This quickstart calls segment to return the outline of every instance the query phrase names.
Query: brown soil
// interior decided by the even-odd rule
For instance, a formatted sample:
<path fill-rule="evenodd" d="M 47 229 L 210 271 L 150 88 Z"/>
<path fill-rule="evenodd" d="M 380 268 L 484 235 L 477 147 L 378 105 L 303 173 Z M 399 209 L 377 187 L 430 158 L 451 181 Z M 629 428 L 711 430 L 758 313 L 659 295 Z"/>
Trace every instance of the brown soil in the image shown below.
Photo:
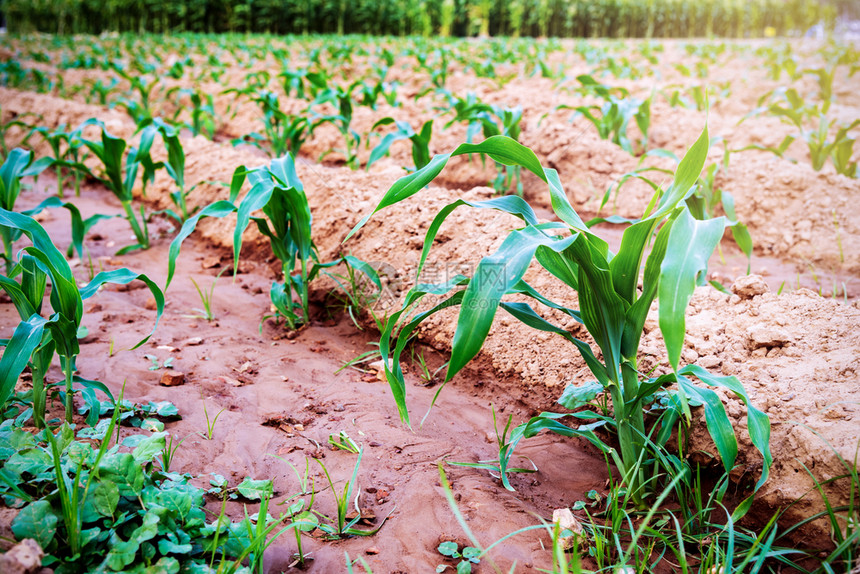
<path fill-rule="evenodd" d="M 465 541 L 437 486 L 436 461 L 492 458 L 490 402 L 519 423 L 539 409 L 550 408 L 566 383 L 582 384 L 591 378 L 577 352 L 559 338 L 524 332 L 516 321 L 500 315 L 473 370 L 455 379 L 424 427 L 411 433 L 400 425 L 384 382 L 365 383 L 354 371 L 332 375 L 342 362 L 370 348 L 371 334 L 357 332 L 343 319 L 331 326 L 324 314 L 293 341 L 280 340 L 282 332 L 267 326 L 260 335 L 257 327 L 268 306 L 268 288 L 273 277 L 265 244 L 250 230 L 243 255 L 255 263 L 233 283 L 224 275 L 216 288 L 217 325 L 182 317 L 199 304 L 188 275 L 209 281 L 218 270 L 201 270 L 197 261 L 225 254 L 232 241 L 231 221 L 204 221 L 184 251 L 166 315 L 150 347 L 105 358 L 111 337 L 119 349 L 147 330 L 144 291 L 100 293 L 85 319 L 92 334 L 79 363 L 84 376 L 102 379 L 115 388 L 126 378 L 129 399 L 168 399 L 177 404 L 185 418 L 169 428 L 181 437 L 205 427 L 201 404 L 228 408 L 219 420 L 214 441 L 191 439 L 178 453 L 181 470 L 274 478 L 284 496 L 296 488 L 285 463 L 263 456 L 300 448 L 284 456 L 296 464 L 303 461 L 313 443 L 262 423 L 276 416 L 306 421 L 304 436 L 325 444 L 328 434 L 343 430 L 369 444 L 362 467 L 362 486 L 388 490 L 389 500 L 375 505 L 378 517 L 397 507 L 379 537 L 315 546 L 318 572 L 376 545 L 382 553 L 365 556 L 376 570 L 424 571 L 441 562 L 434 549 L 442 535 Z M 821 481 L 843 473 L 836 453 L 851 463 L 858 447 L 860 315 L 860 184 L 827 168 L 815 173 L 804 150 L 795 146 L 789 151 L 797 165 L 756 150 L 732 154 L 729 172 L 717 183 L 735 196 L 739 218 L 749 226 L 756 249 L 750 268 L 765 280 L 730 297 L 708 288 L 697 291 L 688 314 L 688 339 L 683 361 L 740 377 L 755 404 L 772 418 L 775 464 L 750 519 L 759 521 L 811 491 L 814 485 L 804 465 Z M 494 170 L 463 158 L 454 159 L 430 189 L 375 216 L 358 235 L 342 246 L 346 234 L 411 163 L 408 145 L 399 144 L 367 173 L 340 168 L 334 155 L 320 165 L 318 155 L 340 144 L 338 132 L 326 128 L 309 140 L 297 165 L 314 214 L 314 236 L 324 261 L 346 250 L 367 261 L 391 266 L 390 305 L 400 300 L 412 284 L 424 234 L 437 209 L 457 198 L 486 199 L 494 192 L 485 186 Z M 524 106 L 523 143 L 532 147 L 545 165 L 558 170 L 572 203 L 585 215 L 595 216 L 605 190 L 638 165 L 639 160 L 606 141 L 581 119 L 569 124 L 570 111 L 552 112 L 556 105 L 585 103 L 538 77 L 516 79 L 501 87 L 489 80 L 456 71 L 448 87 L 460 96 L 471 90 L 488 102 Z M 548 518 L 553 507 L 568 505 L 605 481 L 602 461 L 581 442 L 539 437 L 521 448 L 540 468 L 538 475 L 516 478 L 517 495 L 510 495 L 484 472 L 449 467 L 463 508 L 478 527 L 484 545 L 536 519 L 529 512 Z M 791 130 L 764 115 L 737 125 L 763 92 L 784 84 L 768 80 L 757 62 L 725 55 L 713 71 L 713 81 L 732 81 L 732 97 L 713 105 L 708 119 L 711 134 L 724 137 L 732 150 L 754 143 L 775 145 Z M 498 246 L 517 220 L 459 208 L 442 227 L 428 267 L 443 275 L 467 269 Z M 195 206 L 226 197 L 225 188 L 205 181 L 228 181 L 236 165 L 256 166 L 267 161 L 260 151 L 198 138 L 185 140 L 189 186 L 202 181 L 189 198 Z M 42 113 L 42 126 L 75 125 L 94 115 L 105 120 L 113 133 L 131 138 L 135 125 L 122 113 L 70 100 L 0 89 L 3 119 L 29 111 Z M 680 153 L 695 140 L 706 120 L 703 112 L 668 107 L 661 101 L 654 105 L 649 144 Z M 356 109 L 355 129 L 364 134 L 377 118 L 392 115 L 416 125 L 434 116 L 432 97 L 403 98 L 401 108 Z M 605 81 L 641 93 L 689 80 L 670 65 L 685 58 L 679 45 L 670 44 L 659 68 L 661 80 Z M 160 387 L 143 353 L 169 356 L 160 346 L 177 347 L 175 367 L 190 376 L 187 385 L 169 390 Z M 534 536 L 524 535 L 499 550 L 498 562 L 545 565 L 548 558 Z M 650 197 L 650 187 L 633 179 L 601 214 L 639 215 Z M 727 410 L 740 429 L 742 478 L 758 477 L 760 459 L 744 434 L 745 420 L 739 401 L 726 398 Z M 444 356 L 454 331 L 456 314 L 440 314 L 421 329 L 421 341 Z M 122 256 L 122 264 L 163 280 L 167 236 L 148 252 Z M 724 241 L 725 263 L 716 255 L 711 261 L 711 276 L 728 286 L 745 273 L 747 261 Z M 835 114 L 850 120 L 860 115 L 857 80 L 837 76 Z M 246 103 L 219 129 L 219 141 L 260 129 L 257 110 Z M 643 339 L 641 367 L 664 370 L 666 361 L 655 319 L 650 319 Z M 107 256 L 129 239 L 123 222 L 110 220 L 94 229 L 116 245 L 87 241 L 92 253 Z M 545 273 L 532 269 L 526 280 L 552 299 L 575 306 L 575 297 Z M 442 129 L 447 117 L 435 123 L 432 152 L 447 152 L 466 139 L 463 126 Z M 787 525 L 824 508 L 819 496 L 812 493 L 785 514 Z M 408 391 L 411 408 L 420 419 L 434 391 L 418 386 L 413 375 Z M 537 178 L 525 176 L 526 196 L 548 216 L 549 196 Z M 171 182 L 163 172 L 147 193 L 153 207 L 167 207 Z M 426 80 L 401 65 L 392 69 L 407 96 L 417 92 Z M 829 527 L 820 521 L 794 542 L 821 547 L 829 545 Z M 87 189 L 81 209 L 102 212 L 113 202 L 103 189 Z M 324 459 L 338 477 L 346 477 L 355 458 L 340 451 Z M 698 418 L 693 433 L 693 449 L 716 455 Z M 47 221 L 52 234 L 68 242 L 63 215 Z M 831 502 L 840 503 L 847 493 L 839 480 L 829 487 Z M 294 548 L 284 541 L 272 567 L 285 562 Z M 229 383 L 246 362 L 246 384 L 235 387 Z M 589 71 L 584 61 L 570 63 L 571 76 Z M 248 71 L 238 69 L 227 72 L 236 86 Z M 185 348 L 183 340 L 202 337 L 203 345 Z M 4 330 L 11 330 L 12 313 L 5 308 Z M 720 161 L 723 148 L 715 146 L 709 161 Z M 606 229 L 610 243 L 618 243 L 618 231 Z M 594 473 L 571 477 L 570 467 Z M 231 103 L 221 96 L 215 106 L 224 110 Z M 317 286 L 317 301 L 327 289 L 324 281 Z"/>

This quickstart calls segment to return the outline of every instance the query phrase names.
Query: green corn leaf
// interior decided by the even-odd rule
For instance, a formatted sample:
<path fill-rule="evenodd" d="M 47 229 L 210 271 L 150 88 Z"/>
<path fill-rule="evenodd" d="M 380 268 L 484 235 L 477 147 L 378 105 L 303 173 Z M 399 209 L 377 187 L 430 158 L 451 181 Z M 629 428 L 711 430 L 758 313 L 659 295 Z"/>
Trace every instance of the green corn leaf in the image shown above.
<path fill-rule="evenodd" d="M 248 173 L 252 186 L 240 204 L 238 210 L 236 227 L 234 231 L 233 247 L 234 255 L 234 275 L 237 270 L 242 243 L 242 235 L 250 222 L 251 214 L 267 205 L 271 198 L 274 188 L 271 178 L 260 172 L 265 170 L 258 169 Z"/>
<path fill-rule="evenodd" d="M 54 245 L 50 237 L 41 225 L 32 218 L 22 214 L 0 209 L 0 225 L 21 230 L 31 241 L 33 246 L 24 249 L 43 264 L 51 277 L 52 286 L 51 295 L 51 302 L 54 310 L 59 312 L 79 323 L 82 315 L 82 305 L 76 284 L 70 268 L 66 260 Z"/>
<path fill-rule="evenodd" d="M 676 215 L 672 215 L 663 225 L 657 234 L 646 262 L 643 278 L 643 291 L 627 312 L 625 322 L 624 336 L 622 338 L 621 352 L 624 357 L 633 357 L 637 353 L 640 339 L 651 304 L 657 295 L 660 278 L 661 268 L 668 244 L 670 234 Z"/>
<path fill-rule="evenodd" d="M 423 189 L 442 171 L 452 154 L 435 155 L 427 165 L 413 173 L 398 179 L 386 193 L 374 210 L 363 217 L 349 233 L 343 241 L 347 241 L 365 225 L 372 215 L 384 208 L 406 199 Z"/>
<path fill-rule="evenodd" d="M 13 392 L 19 376 L 28 363 L 32 354 L 41 343 L 46 320 L 38 315 L 33 315 L 28 320 L 20 322 L 13 333 L 12 337 L 7 343 L 3 354 L 0 358 L 0 406 L 4 405 Z"/>
<path fill-rule="evenodd" d="M 156 303 L 156 318 L 151 333 L 134 345 L 131 349 L 135 349 L 141 346 L 149 339 L 156 329 L 164 310 L 164 294 L 157 284 L 144 274 L 138 274 L 128 269 L 123 268 L 116 270 L 101 272 L 94 277 L 87 285 L 80 290 L 80 295 L 81 299 L 87 299 L 97 292 L 98 288 L 105 284 L 115 284 L 124 285 L 136 280 L 140 280 L 146 285 L 153 296 Z"/>
<path fill-rule="evenodd" d="M 56 196 L 52 196 L 41 202 L 34 208 L 21 212 L 25 215 L 33 217 L 48 208 L 63 208 L 69 211 L 71 218 L 72 240 L 72 246 L 77 252 L 79 257 L 84 258 L 83 247 L 83 239 L 88 228 L 85 223 L 77 206 L 70 202 L 64 202 Z M 109 216 L 99 216 L 102 218 Z M 88 221 L 93 218 L 88 218 Z"/>
<path fill-rule="evenodd" d="M 632 305 L 637 297 L 637 288 L 642 259 L 657 222 L 649 219 L 630 225 L 623 233 L 621 245 L 617 254 L 610 263 L 610 267 L 613 283 L 616 293 L 628 303 Z"/>
<path fill-rule="evenodd" d="M 579 437 L 584 438 L 604 453 L 612 454 L 615 451 L 607 445 L 594 433 L 594 429 L 605 424 L 601 421 L 595 424 L 580 425 L 578 428 L 574 429 L 563 424 L 556 420 L 566 415 L 561 415 L 554 413 L 541 413 L 541 414 L 529 420 L 523 431 L 523 438 L 530 438 L 545 430 L 564 436 L 571 437 Z"/>
<path fill-rule="evenodd" d="M 495 161 L 504 165 L 524 167 L 550 185 L 554 209 L 558 203 L 557 213 L 563 221 L 578 229 L 585 229 L 585 225 L 569 204 L 554 170 L 544 170 L 533 151 L 511 138 L 499 135 L 491 137 L 478 144 L 464 143 L 457 147 L 453 153 L 437 155 L 424 167 L 409 175 L 402 177 L 388 190 L 374 210 L 362 218 L 343 241 L 346 241 L 362 228 L 373 214 L 393 204 L 406 199 L 423 189 L 442 171 L 450 157 L 476 153 L 486 154 Z"/>
<path fill-rule="evenodd" d="M 715 444 L 726 472 L 730 472 L 734 465 L 738 450 L 737 443 L 733 428 L 729 420 L 719 396 L 712 390 L 695 386 L 686 377 L 678 375 L 677 379 L 682 391 L 702 402 L 704 406 L 706 423 L 709 433 Z"/>
<path fill-rule="evenodd" d="M 727 388 L 742 400 L 747 408 L 747 423 L 749 435 L 754 446 L 761 452 L 764 462 L 761 477 L 754 488 L 757 490 L 762 486 L 769 476 L 769 470 L 773 462 L 773 458 L 770 448 L 770 440 L 771 428 L 770 421 L 766 414 L 753 406 L 741 382 L 735 376 L 720 376 L 711 374 L 705 369 L 697 365 L 687 365 L 678 372 L 684 376 L 691 375 L 696 377 L 711 386 L 719 386 Z"/>
<path fill-rule="evenodd" d="M 458 291 L 432 308 L 415 316 L 398 330 L 396 344 L 392 353 L 391 346 L 391 339 L 400 319 L 412 306 L 420 298 L 427 294 L 441 295 L 446 293 L 466 279 L 459 275 L 444 285 L 416 285 L 408 294 L 403 307 L 389 318 L 383 331 L 380 335 L 380 342 L 379 347 L 386 379 L 391 389 L 402 422 L 410 426 L 410 420 L 406 400 L 406 388 L 404 376 L 400 362 L 400 357 L 412 334 L 422 321 L 431 315 L 446 308 L 458 305 L 462 302 L 464 291 Z"/>
<path fill-rule="evenodd" d="M 578 290 L 578 281 L 579 267 L 570 255 L 565 255 L 564 252 L 557 252 L 544 247 L 539 247 L 535 254 L 536 259 L 547 271 L 573 289 Z"/>
<path fill-rule="evenodd" d="M 585 232 L 588 228 L 571 205 L 561 184 L 560 179 L 556 170 L 548 168 L 544 170 L 544 175 L 543 179 L 548 183 L 550 190 L 550 197 L 553 210 L 557 216 L 575 230 Z"/>
<path fill-rule="evenodd" d="M 206 217 L 211 217 L 222 218 L 236 211 L 236 207 L 232 202 L 224 200 L 220 200 L 205 207 L 183 223 L 182 227 L 177 235 L 170 244 L 168 258 L 168 273 L 164 291 L 166 291 L 170 284 L 175 273 L 176 261 L 180 253 L 182 243 L 194 230 L 199 221 Z"/>
<path fill-rule="evenodd" d="M 577 347 L 593 374 L 599 379 L 602 388 L 610 384 L 605 368 L 594 355 L 591 349 L 587 344 L 571 335 L 566 331 L 550 323 L 538 315 L 528 304 L 520 302 L 502 302 L 499 306 L 526 325 L 542 331 L 559 334 Z"/>
<path fill-rule="evenodd" d="M 0 285 L 9 296 L 16 308 L 22 321 L 26 321 L 31 315 L 39 313 L 40 309 L 35 307 L 33 303 L 34 298 L 31 298 L 29 293 L 24 290 L 17 282 L 0 274 Z M 41 298 L 37 303 L 41 307 Z M 42 297 L 44 294 L 44 287 L 42 291 Z M 28 255 L 25 257 L 32 257 Z"/>
<path fill-rule="evenodd" d="M 537 218 L 532 208 L 522 198 L 515 196 L 504 196 L 483 201 L 475 202 L 464 200 L 458 200 L 442 208 L 431 223 L 425 235 L 422 252 L 416 274 L 419 278 L 436 236 L 443 222 L 457 207 L 465 205 L 478 209 L 493 209 L 516 216 L 530 225 L 537 225 Z"/>
<path fill-rule="evenodd" d="M 661 198 L 657 212 L 651 216 L 656 219 L 660 219 L 675 208 L 680 201 L 684 198 L 699 178 L 707 158 L 709 147 L 709 138 L 707 125 L 698 139 L 689 149 L 679 164 L 675 174 L 675 178 L 671 186 Z"/>
<path fill-rule="evenodd" d="M 448 382 L 469 361 L 478 353 L 487 336 L 501 298 L 507 291 L 521 279 L 540 245 L 552 246 L 555 250 L 562 250 L 573 243 L 577 236 L 561 239 L 557 239 L 546 236 L 538 226 L 529 226 L 520 230 L 513 231 L 494 254 L 483 258 L 479 263 L 465 293 L 452 345 L 452 353 L 445 379 Z"/>
<path fill-rule="evenodd" d="M 662 262 L 658 291 L 659 301 L 659 323 L 666 345 L 671 366 L 677 372 L 685 336 L 685 317 L 687 306 L 696 286 L 699 275 L 707 269 L 707 261 L 719 242 L 725 229 L 726 221 L 724 217 L 703 221 L 697 220 L 685 209 L 674 222 L 668 237 L 669 247 Z"/>

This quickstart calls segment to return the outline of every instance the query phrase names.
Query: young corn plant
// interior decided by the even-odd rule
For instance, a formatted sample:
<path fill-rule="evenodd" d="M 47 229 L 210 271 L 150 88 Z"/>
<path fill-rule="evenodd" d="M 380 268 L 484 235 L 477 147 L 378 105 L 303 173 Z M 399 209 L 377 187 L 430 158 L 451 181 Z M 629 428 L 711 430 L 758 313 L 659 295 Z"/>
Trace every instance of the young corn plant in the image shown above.
<path fill-rule="evenodd" d="M 123 254 L 136 249 L 148 249 L 150 244 L 145 207 L 141 204 L 138 218 L 132 205 L 134 184 L 140 167 L 144 166 L 144 171 L 155 171 L 145 164 L 155 135 L 154 129 L 144 128 L 139 147 L 131 149 L 124 159 L 124 154 L 127 144 L 125 140 L 110 134 L 102 121 L 95 119 L 89 119 L 81 126 L 94 125 L 101 129 L 101 141 L 84 140 L 84 145 L 103 163 L 104 177 L 93 175 L 83 164 L 77 164 L 78 168 L 93 176 L 109 189 L 120 201 L 125 211 L 127 219 L 138 243 L 120 249 L 117 253 Z M 144 173 L 144 182 L 148 174 Z"/>
<path fill-rule="evenodd" d="M 269 90 L 264 90 L 254 93 L 251 98 L 260 108 L 263 114 L 264 136 L 252 132 L 249 137 L 251 142 L 260 142 L 265 141 L 269 152 L 276 158 L 283 156 L 287 151 L 297 156 L 303 143 L 312 133 L 313 127 L 305 116 L 287 114 L 281 109 L 277 95 Z"/>
<path fill-rule="evenodd" d="M 64 172 L 61 166 L 68 150 L 71 134 L 65 131 L 65 125 L 61 125 L 52 131 L 48 127 L 40 126 L 33 128 L 32 133 L 38 133 L 49 145 L 53 154 L 54 165 L 57 165 L 56 171 L 57 179 L 57 196 L 63 198 L 64 178 Z"/>
<path fill-rule="evenodd" d="M 174 89 L 179 97 L 186 96 L 191 104 L 189 107 L 191 119 L 185 125 L 191 132 L 194 136 L 201 135 L 210 140 L 214 139 L 217 125 L 216 122 L 216 115 L 213 97 L 211 94 L 205 94 L 200 91 L 187 88 Z M 177 106 L 177 114 L 185 107 L 178 103 Z M 167 93 L 170 95 L 171 91 Z"/>
<path fill-rule="evenodd" d="M 388 154 L 391 145 L 399 141 L 408 140 L 412 143 L 412 155 L 415 169 L 421 169 L 431 160 L 429 145 L 432 134 L 432 128 L 433 120 L 429 120 L 423 124 L 420 132 L 416 133 L 408 123 L 396 120 L 391 117 L 385 117 L 376 122 L 371 129 L 375 131 L 379 127 L 392 124 L 396 124 L 397 130 L 385 135 L 380 143 L 372 150 L 366 166 L 368 171 L 372 164 Z"/>
<path fill-rule="evenodd" d="M 344 150 L 330 150 L 322 154 L 320 160 L 330 153 L 339 151 L 345 156 L 346 164 L 351 169 L 358 169 L 360 165 L 358 154 L 361 141 L 361 135 L 351 128 L 353 113 L 353 106 L 352 93 L 358 84 L 357 82 L 345 87 L 337 85 L 322 90 L 311 104 L 313 106 L 327 103 L 335 107 L 337 114 L 320 115 L 312 122 L 314 128 L 325 123 L 330 123 L 336 126 L 344 141 Z"/>
<path fill-rule="evenodd" d="M 0 207 L 9 211 L 15 211 L 15 204 L 20 194 L 22 177 L 35 176 L 55 163 L 52 158 L 41 158 L 35 161 L 33 152 L 15 148 L 8 156 L 0 169 Z M 26 216 L 34 216 L 47 208 L 55 208 L 60 207 L 68 210 L 71 216 L 72 240 L 68 250 L 70 257 L 73 248 L 83 258 L 83 238 L 89 228 L 105 216 L 95 215 L 84 221 L 77 207 L 72 202 L 64 202 L 57 197 L 49 197 L 33 208 L 22 212 Z M 7 274 L 11 274 L 14 265 L 13 250 L 13 243 L 21 237 L 22 233 L 19 229 L 11 228 L 0 225 L 0 236 L 3 242 L 3 252 L 0 256 L 5 260 Z"/>
<path fill-rule="evenodd" d="M 145 123 L 142 129 L 146 132 L 148 126 L 153 126 L 161 136 L 168 154 L 167 162 L 162 164 L 153 164 L 154 170 L 162 165 L 176 185 L 178 190 L 170 193 L 171 200 L 180 209 L 178 214 L 171 210 L 164 211 L 182 224 L 195 210 L 189 211 L 186 200 L 187 196 L 193 188 L 186 190 L 185 175 L 185 153 L 179 137 L 179 131 L 159 118 L 155 118 L 151 123 Z"/>
<path fill-rule="evenodd" d="M 182 241 L 192 233 L 200 219 L 206 217 L 222 217 L 237 212 L 237 223 L 234 235 L 234 274 L 238 265 L 244 231 L 252 220 L 263 235 L 269 238 L 273 252 L 282 264 L 284 283 L 273 282 L 270 293 L 277 317 L 285 319 L 290 329 L 295 329 L 307 321 L 309 314 L 308 284 L 318 271 L 312 264 L 316 259 L 316 249 L 311 238 L 311 215 L 303 186 L 296 172 L 292 156 L 288 154 L 272 161 L 270 166 L 247 170 L 242 166 L 234 173 L 229 200 L 222 200 L 209 205 L 187 220 L 170 247 L 166 288 L 172 280 Z M 251 182 L 251 188 L 237 208 L 234 202 L 246 178 Z M 251 215 L 261 209 L 265 217 Z"/>
<path fill-rule="evenodd" d="M 650 124 L 650 108 L 651 98 L 643 100 L 633 97 L 619 98 L 610 94 L 607 99 L 602 105 L 584 106 L 575 107 L 577 115 L 581 115 L 594 125 L 602 139 L 608 139 L 629 153 L 634 154 L 634 147 L 628 135 L 628 130 L 631 119 L 635 121 L 642 135 L 642 139 L 637 143 L 639 148 L 644 149 L 647 144 L 647 134 Z M 600 114 L 594 114 L 595 110 Z"/>
<path fill-rule="evenodd" d="M 597 381 L 581 387 L 568 387 L 559 402 L 571 411 L 605 391 L 611 398 L 613 419 L 592 413 L 573 417 L 597 419 L 597 423 L 569 427 L 562 422 L 566 414 L 544 413 L 517 427 L 500 456 L 503 483 L 510 488 L 505 472 L 507 460 L 520 440 L 546 430 L 587 439 L 612 458 L 636 504 L 641 505 L 655 484 L 645 479 L 649 472 L 645 450 L 647 435 L 642 404 L 664 387 L 677 382 L 678 388 L 669 391 L 685 421 L 691 421 L 690 400 L 703 403 L 708 427 L 726 470 L 732 469 L 737 453 L 737 440 L 719 396 L 713 390 L 693 384 L 691 378 L 728 389 L 747 405 L 749 437 L 765 459 L 759 487 L 767 478 L 772 459 L 769 448 L 770 423 L 766 415 L 751 405 L 741 383 L 736 378 L 716 376 L 695 365 L 679 366 L 685 338 L 685 311 L 696 285 L 703 279 L 708 259 L 725 231 L 726 218 L 696 220 L 686 203 L 704 165 L 709 146 L 707 128 L 678 165 L 672 185 L 656 193 L 644 213 L 625 230 L 618 253 L 613 253 L 605 241 L 594 234 L 571 206 L 555 170 L 544 168 L 531 150 L 507 137 L 497 136 L 478 144 L 462 144 L 450 154 L 438 155 L 422 169 L 395 182 L 374 210 L 361 220 L 346 239 L 355 234 L 375 212 L 418 193 L 438 175 L 452 156 L 484 152 L 497 162 L 524 167 L 548 184 L 556 222 L 540 223 L 531 207 L 519 197 L 510 196 L 475 202 L 459 200 L 442 209 L 430 225 L 415 276 L 419 277 L 439 228 L 447 216 L 460 205 L 501 211 L 522 219 L 524 227 L 511 231 L 496 252 L 480 260 L 471 279 L 460 275 L 441 285 L 418 284 L 407 294 L 402 309 L 391 315 L 379 340 L 384 369 L 402 421 L 409 425 L 405 382 L 399 357 L 421 321 L 443 308 L 460 306 L 449 366 L 441 389 L 481 350 L 499 307 L 531 328 L 560 335 L 576 347 Z M 638 349 L 650 305 L 659 300 L 659 322 L 673 372 L 653 380 L 638 372 Z M 577 293 L 580 310 L 568 309 L 549 300 L 522 279 L 533 260 Z M 601 361 L 589 345 L 543 318 L 527 303 L 502 301 L 509 294 L 525 295 L 584 324 L 601 351 Z M 593 430 L 610 422 L 618 436 L 619 450 L 609 447 Z M 430 309 L 411 316 L 413 306 L 427 295 L 448 296 Z M 392 332 L 399 330 L 392 348 Z"/>
<path fill-rule="evenodd" d="M 80 289 L 66 260 L 40 225 L 27 215 L 0 209 L 0 226 L 19 231 L 30 239 L 32 246 L 23 249 L 32 259 L 24 256 L 9 278 L 0 274 L 0 286 L 14 302 L 21 318 L 0 360 L 0 405 L 4 404 L 12 393 L 19 376 L 32 358 L 43 379 L 44 370 L 51 361 L 43 353 L 53 356 L 50 347 L 59 355 L 61 368 L 65 376 L 65 420 L 71 424 L 73 413 L 73 386 L 76 382 L 84 387 L 84 396 L 88 404 L 97 406 L 89 409 L 97 419 L 99 410 L 94 390 L 99 390 L 111 397 L 110 391 L 102 383 L 91 381 L 75 376 L 75 361 L 80 351 L 78 336 L 82 321 L 83 301 L 96 293 L 101 286 L 108 283 L 125 284 L 141 279 L 150 290 L 156 302 L 156 327 L 164 308 L 164 294 L 150 278 L 124 268 L 98 274 Z M 51 315 L 46 319 L 40 314 L 42 301 L 48 279 L 51 285 L 50 295 Z M 23 274 L 21 284 L 14 280 L 18 267 Z M 134 347 L 139 347 L 149 339 L 149 334 Z"/>
<path fill-rule="evenodd" d="M 303 185 L 297 174 L 293 157 L 288 154 L 264 166 L 249 170 L 242 166 L 235 170 L 231 184 L 229 200 L 218 201 L 203 208 L 185 222 L 169 248 L 168 273 L 165 290 L 172 281 L 182 242 L 193 232 L 200 219 L 207 217 L 221 218 L 237 212 L 237 221 L 234 233 L 234 275 L 238 266 L 243 234 L 252 220 L 262 235 L 268 238 L 274 255 L 281 261 L 284 283 L 274 281 L 269 294 L 275 310 L 274 319 L 284 319 L 289 329 L 296 330 L 309 320 L 309 284 L 325 269 L 344 263 L 362 272 L 381 290 L 381 281 L 376 271 L 367 263 L 348 255 L 323 263 L 319 262 L 316 248 L 311 236 L 312 217 Z M 235 202 L 246 178 L 252 187 L 237 206 Z M 251 215 L 259 210 L 263 211 L 263 217 Z"/>
<path fill-rule="evenodd" d="M 784 122 L 794 126 L 798 132 L 786 136 L 778 146 L 772 147 L 755 144 L 734 151 L 743 151 L 749 149 L 768 151 L 783 158 L 789 146 L 798 138 L 806 143 L 813 169 L 820 172 L 829 157 L 838 173 L 855 179 L 859 175 L 856 161 L 852 161 L 854 144 L 857 139 L 848 134 L 860 124 L 860 120 L 856 120 L 849 124 L 843 125 L 836 120 L 829 120 L 826 116 L 827 105 L 820 106 L 809 103 L 793 88 L 780 88 L 760 98 L 758 107 L 744 117 L 741 122 L 765 111 L 780 118 Z M 815 128 L 808 128 L 809 123 L 817 124 Z M 761 105 L 769 99 L 772 103 Z M 830 134 L 836 130 L 832 138 Z"/>

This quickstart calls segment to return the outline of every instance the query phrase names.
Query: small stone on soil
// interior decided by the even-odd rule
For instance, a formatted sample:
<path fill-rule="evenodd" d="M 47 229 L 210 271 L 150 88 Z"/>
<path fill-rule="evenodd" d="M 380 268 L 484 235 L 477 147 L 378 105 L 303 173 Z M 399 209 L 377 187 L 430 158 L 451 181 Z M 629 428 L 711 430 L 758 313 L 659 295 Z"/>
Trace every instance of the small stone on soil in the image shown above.
<path fill-rule="evenodd" d="M 373 546 L 368 548 L 365 551 L 366 554 L 371 555 L 375 555 L 380 553 L 380 551 L 377 547 Z"/>
<path fill-rule="evenodd" d="M 204 269 L 208 269 L 216 267 L 220 265 L 221 261 L 221 256 L 215 256 L 209 257 L 203 259 L 200 266 Z"/>
<path fill-rule="evenodd" d="M 567 536 L 560 536 L 560 541 L 564 550 L 573 548 L 578 539 L 582 540 L 583 529 L 582 525 L 573 515 L 568 507 L 563 509 L 557 509 L 553 511 L 553 523 L 558 525 L 560 531 L 568 530 L 574 534 Z"/>
<path fill-rule="evenodd" d="M 763 324 L 756 324 L 750 328 L 748 335 L 748 347 L 755 350 L 766 347 L 771 347 L 782 346 L 790 342 L 792 338 L 786 330 L 774 326 Z"/>
<path fill-rule="evenodd" d="M 755 296 L 769 292 L 769 287 L 762 277 L 758 275 L 753 274 L 740 277 L 732 284 L 731 291 L 742 299 L 750 299 Z"/>
<path fill-rule="evenodd" d="M 204 340 L 200 337 L 193 337 L 186 340 L 182 343 L 181 342 L 181 346 L 197 346 L 202 344 Z"/>
<path fill-rule="evenodd" d="M 0 555 L 0 571 L 9 574 L 25 574 L 31 572 L 35 572 L 41 565 L 44 552 L 37 542 L 32 539 L 24 539 L 5 553 Z"/>
<path fill-rule="evenodd" d="M 181 385 L 185 383 L 185 374 L 177 371 L 167 370 L 162 375 L 160 382 L 161 386 L 169 386 L 167 387 L 177 386 Z"/>

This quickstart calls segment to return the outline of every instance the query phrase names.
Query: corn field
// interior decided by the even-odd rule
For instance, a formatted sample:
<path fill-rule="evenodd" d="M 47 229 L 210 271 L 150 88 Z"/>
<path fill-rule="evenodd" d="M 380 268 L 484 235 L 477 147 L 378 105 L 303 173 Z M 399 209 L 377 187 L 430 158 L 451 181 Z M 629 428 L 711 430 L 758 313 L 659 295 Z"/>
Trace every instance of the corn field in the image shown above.
<path fill-rule="evenodd" d="M 851 8 L 851 0 L 701 0 L 693 2 L 686 0 L 508 0 L 502 3 L 483 0 L 419 0 L 411 2 L 392 0 L 189 0 L 182 2 L 159 0 L 7 0 L 1 4 L 7 27 L 12 33 L 43 32 L 63 34 L 97 33 L 112 31 L 169 33 L 178 32 L 303 34 L 320 33 L 391 35 L 593 37 L 635 38 L 640 37 L 754 37 L 799 34 L 821 21 L 831 28 L 837 15 Z"/>

